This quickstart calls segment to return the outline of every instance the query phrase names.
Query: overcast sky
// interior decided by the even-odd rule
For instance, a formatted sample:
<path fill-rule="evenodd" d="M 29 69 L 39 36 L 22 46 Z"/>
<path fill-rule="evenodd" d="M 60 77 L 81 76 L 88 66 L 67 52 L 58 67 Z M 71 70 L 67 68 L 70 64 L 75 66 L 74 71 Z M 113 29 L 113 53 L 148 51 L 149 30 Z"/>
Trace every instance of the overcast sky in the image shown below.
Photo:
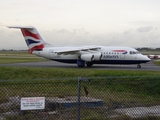
<path fill-rule="evenodd" d="M 9 29 L 5 27 L 9 25 L 28 26 L 35 26 L 48 43 L 55 45 L 95 45 L 118 46 L 143 47 L 160 47 L 160 0 L 0 0 L 0 49 L 27 49 L 27 47 L 20 31 L 16 29 Z"/>

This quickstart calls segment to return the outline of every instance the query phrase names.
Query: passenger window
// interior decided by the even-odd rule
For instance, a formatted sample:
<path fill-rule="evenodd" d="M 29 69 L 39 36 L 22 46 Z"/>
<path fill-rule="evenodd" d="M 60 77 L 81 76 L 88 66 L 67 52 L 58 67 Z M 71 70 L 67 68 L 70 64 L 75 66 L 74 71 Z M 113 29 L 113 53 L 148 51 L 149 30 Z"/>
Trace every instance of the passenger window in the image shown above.
<path fill-rule="evenodd" d="M 132 54 L 132 51 L 130 51 L 130 54 Z"/>

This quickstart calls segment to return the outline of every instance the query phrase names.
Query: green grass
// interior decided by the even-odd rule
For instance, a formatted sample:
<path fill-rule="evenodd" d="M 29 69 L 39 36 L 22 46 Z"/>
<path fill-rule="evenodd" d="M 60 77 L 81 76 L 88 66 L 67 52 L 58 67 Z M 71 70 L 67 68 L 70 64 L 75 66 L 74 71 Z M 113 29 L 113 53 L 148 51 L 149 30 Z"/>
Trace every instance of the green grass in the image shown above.
<path fill-rule="evenodd" d="M 76 78 L 79 76 L 92 77 L 119 77 L 119 76 L 124 77 L 131 76 L 129 77 L 142 76 L 160 76 L 160 72 L 158 71 L 142 71 L 124 70 L 99 70 L 85 69 L 81 69 L 77 68 L 73 69 L 55 68 L 38 68 L 20 67 L 2 67 L 1 65 L 0 70 L 1 71 L 0 78 L 2 80 L 21 79 L 38 79 L 55 78 L 59 78 L 76 77 Z M 119 78 L 115 78 L 117 79 Z M 130 79 L 132 79 L 131 77 Z"/>
<path fill-rule="evenodd" d="M 4 64 L 17 63 L 31 62 L 45 61 L 46 61 L 46 59 L 40 58 L 28 58 L 30 57 L 23 58 L 25 57 L 22 58 L 18 57 L 20 58 L 15 57 L 17 58 L 11 58 L 7 57 L 9 58 L 0 58 L 0 64 Z"/>
<path fill-rule="evenodd" d="M 35 56 L 33 54 L 29 54 L 28 51 L 0 51 L 0 56 Z"/>
<path fill-rule="evenodd" d="M 153 60 L 153 64 L 154 63 L 159 66 L 160 66 L 160 60 Z"/>
<path fill-rule="evenodd" d="M 59 97 L 61 98 L 67 96 L 77 96 L 77 89 L 78 83 L 77 79 L 81 76 L 87 77 L 91 79 L 91 82 L 81 82 L 81 95 L 85 97 L 84 87 L 86 87 L 89 93 L 88 96 L 89 97 L 100 99 L 104 101 L 104 105 L 112 109 L 115 104 L 122 105 L 126 107 L 145 106 L 151 106 L 160 104 L 160 71 L 138 71 L 106 70 L 79 69 L 73 69 L 51 68 L 40 68 L 18 67 L 0 67 L 0 104 L 8 101 L 9 97 L 17 96 L 22 97 Z M 84 108 L 82 112 L 82 119 L 90 120 L 94 120 L 101 119 L 105 116 L 103 110 L 93 109 L 88 109 Z M 19 109 L 20 105 L 14 107 L 6 108 L 0 108 L 0 114 L 11 110 L 15 110 L 16 107 Z M 11 116 L 11 120 L 15 117 L 15 119 L 23 118 L 24 116 Z M 24 117 L 33 118 L 32 114 L 28 114 Z M 129 118 L 123 115 L 117 118 Z M 74 116 L 77 111 L 73 111 Z M 106 116 L 111 113 L 105 113 Z M 70 115 L 73 113 L 69 111 Z M 28 117 L 27 115 L 32 115 Z"/>
<path fill-rule="evenodd" d="M 30 62 L 45 61 L 47 60 L 45 59 L 41 57 L 40 57 L 30 54 L 26 51 L 0 51 L 0 64 L 6 64 L 15 63 Z"/>
<path fill-rule="evenodd" d="M 132 93 L 136 93 L 137 91 L 141 94 L 156 95 L 160 95 L 160 72 L 158 71 L 124 71 L 116 70 L 118 71 L 112 70 L 99 70 L 79 69 L 71 69 L 51 68 L 38 68 L 18 67 L 0 67 L 1 74 L 0 75 L 0 79 L 1 83 L 6 83 L 7 81 L 10 83 L 15 83 L 19 82 L 22 83 L 26 82 L 37 83 L 41 82 L 46 84 L 49 82 L 54 83 L 53 86 L 56 85 L 55 87 L 57 87 L 56 83 L 54 82 L 61 81 L 63 84 L 74 83 L 75 87 L 77 84 L 77 79 L 82 76 L 90 78 L 92 82 L 93 87 L 97 90 L 102 91 L 106 91 L 109 89 L 110 91 L 119 92 L 123 92 L 127 91 Z"/>

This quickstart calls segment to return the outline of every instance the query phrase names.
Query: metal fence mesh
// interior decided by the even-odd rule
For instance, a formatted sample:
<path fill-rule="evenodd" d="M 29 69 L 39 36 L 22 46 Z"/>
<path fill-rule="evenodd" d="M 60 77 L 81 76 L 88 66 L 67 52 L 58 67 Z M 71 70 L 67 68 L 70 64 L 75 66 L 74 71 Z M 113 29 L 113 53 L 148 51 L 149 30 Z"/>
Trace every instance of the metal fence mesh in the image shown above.
<path fill-rule="evenodd" d="M 81 81 L 80 111 L 80 120 L 109 120 L 116 119 L 121 120 L 128 119 L 160 119 L 160 77 L 130 77 L 99 77 L 89 78 L 92 80 L 89 82 Z M 78 120 L 78 83 L 77 78 L 65 78 L 57 79 L 53 79 L 41 80 L 36 79 L 28 80 L 11 80 L 5 81 L 1 80 L 0 87 L 0 120 Z M 32 98 L 35 97 L 45 97 L 45 108 L 38 110 L 22 110 L 21 107 L 22 98 Z"/>

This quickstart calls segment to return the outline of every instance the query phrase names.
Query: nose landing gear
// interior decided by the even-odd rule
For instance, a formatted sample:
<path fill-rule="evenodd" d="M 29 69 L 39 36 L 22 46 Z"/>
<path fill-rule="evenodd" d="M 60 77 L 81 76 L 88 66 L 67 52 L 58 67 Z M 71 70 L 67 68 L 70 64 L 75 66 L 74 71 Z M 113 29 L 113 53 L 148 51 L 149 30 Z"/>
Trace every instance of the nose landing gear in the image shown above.
<path fill-rule="evenodd" d="M 141 68 L 141 65 L 139 64 L 138 63 L 137 68 Z"/>

